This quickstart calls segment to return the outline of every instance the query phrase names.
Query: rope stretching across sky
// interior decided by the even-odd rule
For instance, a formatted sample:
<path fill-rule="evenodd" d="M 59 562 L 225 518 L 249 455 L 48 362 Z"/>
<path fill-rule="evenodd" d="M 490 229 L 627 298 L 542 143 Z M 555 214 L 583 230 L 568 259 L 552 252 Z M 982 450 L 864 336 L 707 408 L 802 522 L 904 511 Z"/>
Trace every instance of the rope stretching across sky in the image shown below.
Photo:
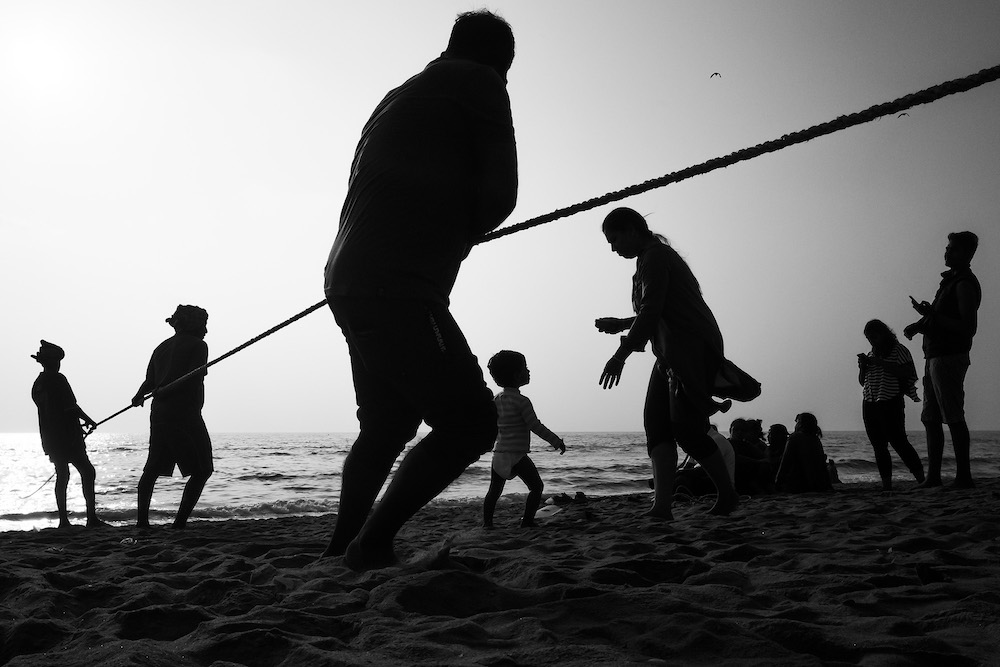
<path fill-rule="evenodd" d="M 719 157 L 634 185 L 491 232 L 474 243 L 479 244 L 566 217 L 693 177 L 697 176 L 822 136 L 935 101 L 949 95 L 966 92 L 981 85 L 1000 79 L 1000 64 L 968 76 L 948 81 L 860 111 L 817 125 Z M 161 391 L 203 372 L 213 365 L 321 308 L 328 302 L 324 299 L 234 349 L 156 390 Z M 97 423 L 102 424 L 130 409 L 131 405 Z M 144 400 L 154 395 L 150 393 Z"/>

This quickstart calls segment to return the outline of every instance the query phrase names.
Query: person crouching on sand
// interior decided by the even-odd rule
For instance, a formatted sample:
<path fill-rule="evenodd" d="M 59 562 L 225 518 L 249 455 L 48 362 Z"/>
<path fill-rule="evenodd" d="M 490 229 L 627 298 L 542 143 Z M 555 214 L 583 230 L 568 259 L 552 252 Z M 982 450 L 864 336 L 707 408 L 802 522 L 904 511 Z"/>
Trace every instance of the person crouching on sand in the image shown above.
<path fill-rule="evenodd" d="M 96 471 L 87 454 L 83 426 L 96 429 L 96 423 L 80 408 L 68 381 L 60 371 L 61 361 L 65 356 L 64 349 L 42 339 L 38 353 L 30 355 L 44 368 L 33 384 L 31 394 L 38 411 L 40 436 L 44 453 L 48 455 L 55 468 L 56 478 L 55 493 L 59 519 L 59 528 L 66 528 L 70 526 L 67 509 L 67 492 L 71 463 L 77 470 L 81 479 L 86 506 L 88 527 L 100 527 L 109 525 L 99 519 L 96 512 L 96 494 L 95 489 Z"/>
<path fill-rule="evenodd" d="M 172 386 L 168 385 L 205 365 L 208 360 L 208 348 L 203 339 L 207 333 L 208 312 L 196 306 L 179 305 L 173 315 L 165 321 L 174 328 L 176 334 L 156 347 L 152 354 L 145 379 L 132 400 L 132 406 L 143 406 L 146 394 L 153 393 L 150 415 L 150 435 L 148 457 L 138 485 L 137 528 L 149 528 L 149 509 L 156 479 L 160 476 L 171 477 L 176 464 L 183 477 L 189 477 L 172 527 L 183 528 L 214 469 L 211 442 L 201 411 L 204 404 L 204 380 L 207 370 L 196 373 Z"/>
<path fill-rule="evenodd" d="M 515 351 L 501 350 L 490 359 L 487 366 L 494 380 L 503 390 L 494 398 L 498 414 L 498 436 L 492 459 L 490 487 L 484 500 L 483 513 L 483 527 L 492 528 L 495 507 L 507 480 L 519 477 L 527 486 L 529 490 L 520 527 L 533 527 L 535 514 L 539 506 L 543 489 L 543 483 L 534 464 L 528 455 L 530 448 L 530 433 L 534 433 L 546 441 L 562 455 L 567 450 L 564 441 L 540 422 L 529 399 L 520 392 L 519 388 L 529 383 L 530 373 L 523 355 Z"/>

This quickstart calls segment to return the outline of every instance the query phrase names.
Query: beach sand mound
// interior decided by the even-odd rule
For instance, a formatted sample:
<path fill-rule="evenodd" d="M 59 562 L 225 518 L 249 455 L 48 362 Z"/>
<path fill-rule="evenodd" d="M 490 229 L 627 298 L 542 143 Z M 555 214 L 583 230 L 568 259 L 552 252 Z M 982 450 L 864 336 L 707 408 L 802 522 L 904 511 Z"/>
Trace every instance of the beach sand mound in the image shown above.
<path fill-rule="evenodd" d="M 1000 659 L 1000 480 L 984 480 L 972 491 L 937 489 L 881 496 L 876 485 L 842 484 L 834 493 L 750 498 L 731 518 L 709 517 L 707 498 L 676 507 L 674 523 L 664 523 L 641 516 L 651 500 L 648 493 L 576 500 L 528 530 L 516 527 L 523 497 L 507 495 L 497 507 L 495 530 L 480 529 L 481 507 L 477 502 L 438 502 L 422 510 L 399 534 L 399 566 L 359 573 L 348 569 L 339 558 L 317 561 L 332 528 L 333 516 L 191 523 L 183 532 L 160 527 L 140 534 L 131 528 L 0 533 L 0 663 L 17 666 L 286 667 L 341 665 L 871 665 L 989 665 Z"/>

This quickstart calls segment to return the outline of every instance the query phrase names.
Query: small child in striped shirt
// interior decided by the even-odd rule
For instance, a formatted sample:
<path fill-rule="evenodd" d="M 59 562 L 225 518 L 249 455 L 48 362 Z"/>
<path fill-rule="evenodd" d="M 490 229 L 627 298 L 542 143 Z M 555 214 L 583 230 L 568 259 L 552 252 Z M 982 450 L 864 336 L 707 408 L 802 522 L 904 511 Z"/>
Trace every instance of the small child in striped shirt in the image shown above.
<path fill-rule="evenodd" d="M 527 486 L 529 491 L 520 523 L 520 527 L 533 527 L 535 514 L 539 506 L 544 485 L 535 466 L 528 455 L 530 448 L 530 436 L 532 432 L 548 442 L 554 448 L 564 455 L 566 448 L 564 441 L 540 422 L 535 413 L 530 400 L 520 392 L 519 388 L 529 383 L 530 376 L 525 357 L 520 353 L 508 350 L 501 350 L 490 359 L 487 366 L 494 380 L 502 389 L 495 399 L 498 415 L 498 435 L 493 455 L 490 486 L 484 500 L 483 515 L 485 528 L 492 528 L 495 507 L 507 480 L 519 477 Z"/>

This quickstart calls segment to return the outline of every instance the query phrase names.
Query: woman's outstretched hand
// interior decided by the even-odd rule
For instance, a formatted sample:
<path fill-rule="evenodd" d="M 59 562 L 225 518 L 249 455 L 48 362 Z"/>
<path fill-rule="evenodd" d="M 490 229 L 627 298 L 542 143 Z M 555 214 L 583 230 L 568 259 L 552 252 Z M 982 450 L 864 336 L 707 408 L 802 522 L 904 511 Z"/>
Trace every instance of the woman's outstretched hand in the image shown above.
<path fill-rule="evenodd" d="M 606 389 L 612 388 L 619 383 L 624 367 L 624 361 L 612 356 L 606 364 L 602 373 L 599 383 Z"/>
<path fill-rule="evenodd" d="M 605 317 L 595 319 L 595 326 L 601 333 L 614 334 L 619 333 L 629 328 L 630 324 L 630 319 L 625 318 Z"/>

